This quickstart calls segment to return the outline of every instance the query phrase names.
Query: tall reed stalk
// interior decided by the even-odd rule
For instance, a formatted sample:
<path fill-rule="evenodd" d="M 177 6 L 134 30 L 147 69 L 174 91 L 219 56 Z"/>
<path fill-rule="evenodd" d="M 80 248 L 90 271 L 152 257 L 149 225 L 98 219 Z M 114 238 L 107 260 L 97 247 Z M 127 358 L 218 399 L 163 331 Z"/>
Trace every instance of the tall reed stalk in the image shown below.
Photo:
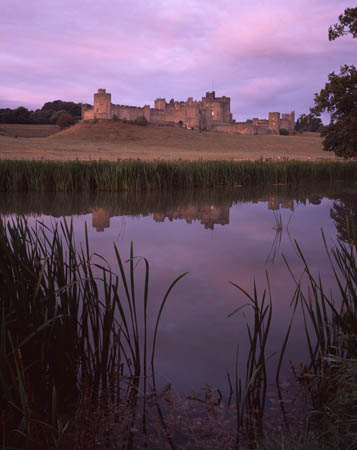
<path fill-rule="evenodd" d="M 89 389 L 93 404 L 104 409 L 124 402 L 135 403 L 140 383 L 146 386 L 149 375 L 148 362 L 154 367 L 154 356 L 160 318 L 169 294 L 182 275 L 172 282 L 164 296 L 155 321 L 155 331 L 152 341 L 147 332 L 147 308 L 149 300 L 149 262 L 145 260 L 144 290 L 142 300 L 136 292 L 135 260 L 133 244 L 130 249 L 129 268 L 128 272 L 116 246 L 114 250 L 119 268 L 119 276 L 112 271 L 105 260 L 98 255 L 91 253 L 86 228 L 84 246 L 77 248 L 74 242 L 73 224 L 65 222 L 50 229 L 42 223 L 31 229 L 22 217 L 6 223 L 0 219 L 0 303 L 1 307 L 0 350 L 0 376 L 3 443 L 8 446 L 23 446 L 27 449 L 38 448 L 47 448 L 59 442 L 68 426 L 69 411 L 74 412 L 84 389 Z M 144 330 L 140 333 L 138 321 L 144 319 Z"/>
<path fill-rule="evenodd" d="M 63 162 L 39 161 L 23 161 L 1 160 L 0 165 L 0 192 L 79 192 L 102 191 L 114 192 L 123 191 L 164 191 L 172 189 L 187 189 L 200 187 L 231 186 L 237 185 L 252 186 L 268 184 L 288 184 L 297 185 L 303 183 L 321 181 L 331 182 L 338 179 L 357 181 L 357 162 L 316 162 L 282 161 L 278 162 L 248 161 L 198 161 L 194 162 L 182 161 L 177 162 L 128 160 L 115 162 L 98 161 L 84 162 L 75 161 Z"/>

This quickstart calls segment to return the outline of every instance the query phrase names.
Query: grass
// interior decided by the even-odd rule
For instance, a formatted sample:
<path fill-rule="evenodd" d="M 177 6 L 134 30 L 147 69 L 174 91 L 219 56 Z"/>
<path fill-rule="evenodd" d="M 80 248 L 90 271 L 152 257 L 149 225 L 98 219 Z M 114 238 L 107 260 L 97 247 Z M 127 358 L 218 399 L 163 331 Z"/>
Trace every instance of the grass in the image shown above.
<path fill-rule="evenodd" d="M 60 131 L 60 127 L 56 125 L 42 125 L 20 124 L 0 124 L 0 136 L 16 137 L 25 138 L 43 138 Z"/>
<path fill-rule="evenodd" d="M 15 139 L 11 136 L 0 136 L 0 159 L 31 159 L 68 160 L 96 160 L 100 159 L 115 161 L 119 158 L 123 159 L 162 160 L 231 160 L 283 159 L 312 160 L 335 159 L 334 154 L 323 151 L 321 138 L 318 133 L 306 133 L 293 136 L 254 136 L 225 133 L 202 132 L 174 127 L 150 125 L 143 127 L 110 121 L 100 121 L 96 123 L 79 123 L 52 136 L 39 138 L 19 137 Z M 23 133 L 18 128 L 17 135 L 28 135 L 29 126 L 23 126 Z M 32 126 L 33 132 L 36 133 L 36 126 Z"/>
<path fill-rule="evenodd" d="M 332 182 L 337 179 L 356 183 L 357 177 L 357 162 L 344 163 L 340 162 L 309 162 L 287 161 L 277 162 L 247 161 L 243 162 L 213 161 L 181 162 L 168 162 L 160 161 L 146 162 L 135 160 L 112 162 L 97 161 L 85 162 L 16 161 L 11 160 L 2 160 L 0 164 L 0 192 L 81 192 L 104 191 L 110 192 L 133 191 L 163 191 L 175 189 L 210 188 L 220 186 L 253 186 L 270 184 L 283 184 L 296 185 L 321 181 Z"/>

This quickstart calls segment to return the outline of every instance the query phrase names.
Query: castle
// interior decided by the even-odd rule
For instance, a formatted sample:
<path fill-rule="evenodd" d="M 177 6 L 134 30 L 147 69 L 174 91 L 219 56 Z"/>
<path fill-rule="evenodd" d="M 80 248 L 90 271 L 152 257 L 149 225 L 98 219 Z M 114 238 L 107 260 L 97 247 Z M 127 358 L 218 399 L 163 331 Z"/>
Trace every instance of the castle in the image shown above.
<path fill-rule="evenodd" d="M 82 120 L 100 119 L 105 120 L 116 118 L 123 120 L 133 121 L 144 116 L 148 123 L 165 125 L 182 126 L 187 128 L 212 131 L 254 135 L 261 134 L 279 134 L 281 129 L 293 132 L 295 125 L 295 112 L 280 115 L 280 112 L 270 112 L 268 120 L 255 118 L 246 122 L 237 122 L 233 119 L 230 109 L 230 97 L 216 97 L 215 92 L 208 92 L 199 102 L 190 97 L 185 101 L 176 101 L 172 98 L 168 104 L 164 98 L 155 99 L 154 109 L 147 105 L 140 107 L 111 104 L 111 94 L 104 89 L 99 89 L 94 95 L 94 106 L 82 105 Z"/>

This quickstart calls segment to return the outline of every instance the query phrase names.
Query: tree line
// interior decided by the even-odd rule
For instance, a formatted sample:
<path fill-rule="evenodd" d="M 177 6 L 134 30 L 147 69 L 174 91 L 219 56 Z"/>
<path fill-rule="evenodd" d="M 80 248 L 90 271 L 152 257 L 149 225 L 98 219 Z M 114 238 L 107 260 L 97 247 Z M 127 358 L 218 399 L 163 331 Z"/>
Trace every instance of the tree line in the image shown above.
<path fill-rule="evenodd" d="M 56 100 L 54 101 L 45 103 L 42 107 L 43 108 L 32 111 L 22 106 L 15 109 L 5 108 L 0 110 L 0 123 L 15 124 L 55 124 L 64 127 L 74 124 L 77 121 L 81 119 L 81 103 L 67 102 L 60 100 Z"/>

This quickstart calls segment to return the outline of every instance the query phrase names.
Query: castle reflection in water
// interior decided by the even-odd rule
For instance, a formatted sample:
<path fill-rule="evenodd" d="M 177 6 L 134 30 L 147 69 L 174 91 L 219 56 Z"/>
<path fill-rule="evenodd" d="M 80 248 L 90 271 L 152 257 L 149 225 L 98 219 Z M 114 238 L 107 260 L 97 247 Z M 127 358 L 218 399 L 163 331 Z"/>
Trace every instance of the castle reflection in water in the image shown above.
<path fill-rule="evenodd" d="M 229 224 L 229 214 L 232 204 L 228 204 L 223 206 L 207 205 L 196 206 L 192 205 L 182 208 L 179 207 L 174 210 L 153 213 L 153 220 L 156 222 L 164 222 L 166 218 L 170 221 L 179 220 L 184 220 L 189 224 L 195 221 L 199 221 L 203 225 L 205 229 L 213 230 L 215 225 L 224 225 Z M 110 227 L 110 217 L 118 215 L 105 208 L 97 208 L 92 210 L 92 226 L 95 228 L 97 232 L 103 232 L 105 229 Z M 294 200 L 286 200 L 282 201 L 277 197 L 269 197 L 268 202 L 267 200 L 269 210 L 289 209 L 294 212 Z"/>

